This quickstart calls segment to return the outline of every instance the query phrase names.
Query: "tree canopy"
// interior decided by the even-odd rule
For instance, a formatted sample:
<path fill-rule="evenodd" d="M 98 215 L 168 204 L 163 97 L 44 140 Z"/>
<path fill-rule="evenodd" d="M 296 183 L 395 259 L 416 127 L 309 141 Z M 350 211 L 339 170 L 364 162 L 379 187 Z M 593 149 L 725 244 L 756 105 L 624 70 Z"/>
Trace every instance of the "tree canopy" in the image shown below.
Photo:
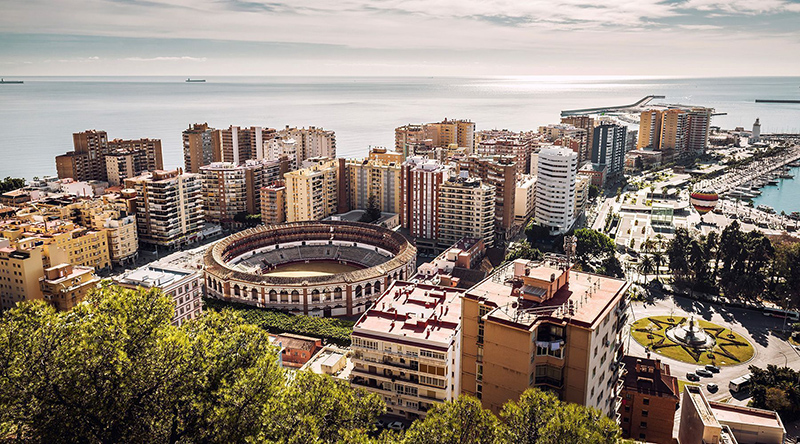
<path fill-rule="evenodd" d="M 26 184 L 24 179 L 18 178 L 7 177 L 0 182 L 0 193 L 4 193 L 6 192 L 15 190 L 24 187 Z"/>

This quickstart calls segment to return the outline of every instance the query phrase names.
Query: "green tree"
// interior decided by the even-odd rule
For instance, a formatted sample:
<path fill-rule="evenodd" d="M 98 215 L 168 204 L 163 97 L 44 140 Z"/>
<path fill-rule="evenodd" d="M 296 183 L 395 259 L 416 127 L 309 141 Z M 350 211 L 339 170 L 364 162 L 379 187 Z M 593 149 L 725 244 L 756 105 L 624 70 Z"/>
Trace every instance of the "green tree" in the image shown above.
<path fill-rule="evenodd" d="M 589 198 L 593 200 L 594 199 L 600 195 L 601 191 L 601 189 L 597 186 L 593 184 L 589 186 Z"/>
<path fill-rule="evenodd" d="M 754 366 L 750 366 L 751 377 L 750 382 L 752 399 L 750 405 L 757 408 L 768 409 L 777 411 L 785 423 L 794 421 L 800 417 L 800 371 L 787 367 L 779 367 L 775 365 L 768 365 L 764 369 Z"/>
<path fill-rule="evenodd" d="M 654 267 L 654 263 L 650 255 L 643 255 L 642 259 L 638 266 L 638 272 L 644 276 L 646 283 L 648 280 L 648 276 L 653 273 Z"/>
<path fill-rule="evenodd" d="M 26 184 L 24 179 L 20 178 L 5 177 L 0 184 L 0 193 L 4 193 L 6 192 L 15 190 L 24 187 Z"/>
<path fill-rule="evenodd" d="M 520 242 L 514 244 L 508 251 L 505 258 L 505 261 L 512 261 L 517 259 L 540 260 L 543 256 L 540 250 L 532 246 L 527 242 Z"/>
<path fill-rule="evenodd" d="M 625 276 L 624 271 L 620 262 L 616 256 L 611 255 L 602 260 L 601 267 L 597 271 L 597 272 L 604 275 L 617 278 L 622 278 Z"/>
<path fill-rule="evenodd" d="M 577 240 L 576 259 L 583 264 L 587 264 L 596 259 L 603 259 L 609 255 L 613 255 L 615 251 L 614 241 L 606 235 L 598 231 L 590 229 L 583 228 L 575 230 L 574 234 Z"/>
<path fill-rule="evenodd" d="M 788 298 L 787 308 L 797 308 L 800 304 L 800 242 L 789 241 L 791 242 L 781 242 L 776 245 L 773 267 L 777 281 L 776 288 L 776 292 L 780 301 L 785 303 Z"/>
<path fill-rule="evenodd" d="M 489 411 L 482 408 L 480 401 L 472 397 L 462 395 L 454 401 L 434 406 L 423 420 L 415 421 L 406 434 L 404 443 L 425 444 L 491 443 L 495 442 L 495 436 L 499 434 L 501 426 L 497 418 Z"/>
<path fill-rule="evenodd" d="M 381 211 L 378 199 L 374 194 L 371 194 L 368 199 L 367 209 L 363 215 L 359 218 L 359 222 L 371 223 L 381 218 Z"/>
<path fill-rule="evenodd" d="M 670 273 L 671 271 L 677 281 L 685 281 L 689 275 L 689 263 L 687 259 L 687 254 L 691 240 L 688 230 L 682 227 L 676 229 L 673 239 L 668 243 L 666 251 Z"/>

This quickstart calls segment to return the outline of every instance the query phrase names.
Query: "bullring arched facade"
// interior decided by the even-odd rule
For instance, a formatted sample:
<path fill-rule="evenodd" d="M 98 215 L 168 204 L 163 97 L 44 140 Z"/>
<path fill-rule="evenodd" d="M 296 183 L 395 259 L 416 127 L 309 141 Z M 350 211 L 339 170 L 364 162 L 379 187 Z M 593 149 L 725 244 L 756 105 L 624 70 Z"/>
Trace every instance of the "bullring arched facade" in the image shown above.
<path fill-rule="evenodd" d="M 296 313 L 317 316 L 347 316 L 363 313 L 392 281 L 408 279 L 415 274 L 416 248 L 404 235 L 375 225 L 340 221 L 318 221 L 262 226 L 242 231 L 220 241 L 206 251 L 204 276 L 208 295 L 215 298 Z M 308 261 L 336 261 L 360 267 L 356 270 L 332 275 L 300 277 L 270 276 L 261 273 L 271 266 L 289 263 L 302 263 Z"/>

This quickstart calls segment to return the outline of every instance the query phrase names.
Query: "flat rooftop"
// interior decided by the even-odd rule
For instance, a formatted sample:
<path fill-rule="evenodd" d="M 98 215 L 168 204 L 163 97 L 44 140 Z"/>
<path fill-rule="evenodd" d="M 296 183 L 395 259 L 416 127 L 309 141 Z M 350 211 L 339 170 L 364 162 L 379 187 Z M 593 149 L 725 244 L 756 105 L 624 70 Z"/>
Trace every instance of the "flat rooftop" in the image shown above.
<path fill-rule="evenodd" d="M 134 285 L 148 288 L 157 287 L 162 287 L 179 281 L 187 276 L 192 275 L 191 271 L 178 270 L 147 265 L 128 272 L 114 279 L 121 284 Z"/>
<path fill-rule="evenodd" d="M 783 425 L 776 412 L 748 407 L 744 406 L 740 406 L 717 402 L 709 401 L 710 408 L 717 420 L 722 423 L 728 423 L 749 424 L 767 427 L 771 427 L 783 429 Z"/>
<path fill-rule="evenodd" d="M 499 308 L 491 312 L 491 316 L 525 325 L 531 325 L 539 316 L 568 317 L 570 321 L 591 326 L 600 321 L 611 305 L 616 303 L 621 294 L 627 291 L 628 283 L 623 280 L 587 273 L 568 270 L 569 280 L 551 298 L 539 303 L 522 299 L 522 287 L 521 276 L 515 276 L 513 261 L 501 267 L 488 277 L 467 292 L 470 296 L 487 302 Z M 529 272 L 528 276 L 548 282 L 554 274 L 556 278 L 565 271 L 554 262 L 529 261 L 527 265 Z"/>
<path fill-rule="evenodd" d="M 453 340 L 459 329 L 461 312 L 461 297 L 466 290 L 425 284 L 417 284 L 400 281 L 395 281 L 378 299 L 372 307 L 362 315 L 355 325 L 353 334 L 357 336 L 361 333 L 368 335 L 377 335 L 389 339 L 393 338 L 429 342 L 447 348 Z"/>

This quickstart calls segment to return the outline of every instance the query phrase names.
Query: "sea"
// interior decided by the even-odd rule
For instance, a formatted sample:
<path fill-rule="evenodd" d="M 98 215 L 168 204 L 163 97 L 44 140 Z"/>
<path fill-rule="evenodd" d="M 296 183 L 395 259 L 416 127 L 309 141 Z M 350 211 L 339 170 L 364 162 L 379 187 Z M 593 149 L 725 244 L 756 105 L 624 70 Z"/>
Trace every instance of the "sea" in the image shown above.
<path fill-rule="evenodd" d="M 765 205 L 772 207 L 777 213 L 784 212 L 788 215 L 795 211 L 800 212 L 800 167 L 789 168 L 789 173 L 795 177 L 778 179 L 778 185 L 766 185 L 760 189 L 762 194 L 753 199 L 754 206 Z"/>
<path fill-rule="evenodd" d="M 648 95 L 665 95 L 658 103 L 709 106 L 726 115 L 713 117 L 712 126 L 750 128 L 757 117 L 762 121 L 762 132 L 800 132 L 800 105 L 754 103 L 755 99 L 800 99 L 800 77 L 688 78 L 510 76 L 509 77 L 208 77 L 206 83 L 186 83 L 182 77 L 21 77 L 25 84 L 0 84 L 0 177 L 10 176 L 28 178 L 55 174 L 55 156 L 72 150 L 72 133 L 90 129 L 106 130 L 110 138 L 161 138 L 165 168 L 174 168 L 183 165 L 181 131 L 196 122 L 208 122 L 212 127 L 224 128 L 230 125 L 274 127 L 293 126 L 315 126 L 336 131 L 338 157 L 364 157 L 372 146 L 393 147 L 395 126 L 449 119 L 471 119 L 479 129 L 535 130 L 541 125 L 559 122 L 561 110 L 630 104 Z"/>

